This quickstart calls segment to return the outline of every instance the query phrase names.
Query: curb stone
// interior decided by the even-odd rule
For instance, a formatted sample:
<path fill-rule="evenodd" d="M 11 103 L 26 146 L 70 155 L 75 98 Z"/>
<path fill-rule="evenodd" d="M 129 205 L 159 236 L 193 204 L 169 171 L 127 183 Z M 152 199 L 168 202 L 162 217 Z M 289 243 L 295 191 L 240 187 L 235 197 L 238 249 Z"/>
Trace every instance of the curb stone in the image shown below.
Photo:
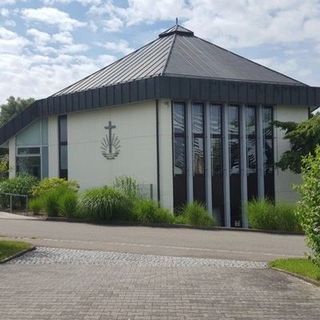
<path fill-rule="evenodd" d="M 71 223 L 86 223 L 98 225 L 115 226 L 127 226 L 144 227 L 167 228 L 178 228 L 191 229 L 213 231 L 236 231 L 247 232 L 262 233 L 284 235 L 304 235 L 304 232 L 291 232 L 275 230 L 268 230 L 245 228 L 238 228 L 234 227 L 230 228 L 215 226 L 209 227 L 211 226 L 196 226 L 180 224 L 155 223 L 146 224 L 129 222 L 123 221 L 96 222 L 92 221 L 78 219 L 76 218 L 54 217 L 46 217 L 42 221 L 68 222 Z"/>
<path fill-rule="evenodd" d="M 37 247 L 33 246 L 29 248 L 21 251 L 14 255 L 8 257 L 2 260 L 0 260 L 0 264 L 3 264 L 11 260 L 21 256 L 28 252 L 35 250 L 36 248 Z"/>
<path fill-rule="evenodd" d="M 301 275 L 285 270 L 274 267 L 268 267 L 271 269 L 294 277 L 309 283 L 314 285 L 320 287 L 320 281 L 317 281 Z"/>

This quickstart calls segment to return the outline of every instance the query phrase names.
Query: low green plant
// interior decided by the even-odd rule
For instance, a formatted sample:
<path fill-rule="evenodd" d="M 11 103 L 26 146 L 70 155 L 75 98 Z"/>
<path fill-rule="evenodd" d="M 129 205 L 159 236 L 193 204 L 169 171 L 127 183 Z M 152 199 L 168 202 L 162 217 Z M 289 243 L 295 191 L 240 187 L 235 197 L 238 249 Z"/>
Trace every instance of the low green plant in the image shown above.
<path fill-rule="evenodd" d="M 314 263 L 311 259 L 301 258 L 292 258 L 288 259 L 279 259 L 269 262 L 269 266 L 275 268 L 284 270 L 318 281 L 320 285 L 320 266 Z"/>
<path fill-rule="evenodd" d="M 78 197 L 77 193 L 70 190 L 67 190 L 59 199 L 59 214 L 63 216 L 68 218 L 76 216 L 77 212 L 78 202 Z"/>
<path fill-rule="evenodd" d="M 186 205 L 182 210 L 182 211 L 179 216 L 176 217 L 176 223 L 188 224 L 196 226 L 212 226 L 216 225 L 216 221 L 215 220 L 209 213 L 203 205 L 197 202 L 193 202 Z"/>
<path fill-rule="evenodd" d="M 131 198 L 137 198 L 138 196 L 138 185 L 137 181 L 133 178 L 128 176 L 122 176 L 115 178 L 113 185 L 114 188 L 119 190 L 125 194 L 127 196 Z"/>
<path fill-rule="evenodd" d="M 32 176 L 28 175 L 19 175 L 17 177 L 1 181 L 0 184 L 0 193 L 7 193 L 21 195 L 25 195 L 30 196 L 33 188 L 35 186 L 38 184 L 38 179 Z M 13 197 L 13 202 L 12 204 L 14 209 L 24 209 L 26 205 L 26 199 L 22 197 Z M 5 195 L 0 195 L 0 207 L 5 208 L 9 208 L 9 197 Z"/>
<path fill-rule="evenodd" d="M 60 199 L 63 195 L 66 189 L 62 187 L 58 187 L 49 191 L 44 195 L 40 196 L 40 198 L 43 202 L 43 206 L 45 211 L 49 217 L 57 217 L 59 214 L 60 206 L 60 202 L 59 204 Z"/>
<path fill-rule="evenodd" d="M 77 192 L 79 188 L 79 185 L 77 181 L 73 180 L 66 180 L 62 178 L 53 177 L 51 178 L 47 178 L 43 179 L 40 183 L 32 188 L 32 196 L 35 197 L 40 197 L 44 194 L 51 190 L 55 189 L 59 187 L 63 187 L 72 191 Z"/>
<path fill-rule="evenodd" d="M 248 203 L 247 207 L 248 217 L 249 224 L 251 228 L 269 230 L 277 230 L 282 231 L 297 232 L 301 231 L 301 227 L 297 217 L 295 213 L 296 206 L 294 204 L 284 203 L 280 203 L 274 204 L 268 200 L 253 200 Z"/>
<path fill-rule="evenodd" d="M 26 195 L 30 196 L 34 187 L 38 185 L 39 182 L 38 179 L 32 176 L 28 175 L 18 175 L 17 177 L 5 180 L 1 182 L 0 183 L 0 192 L 5 193 L 9 193 L 22 195 Z"/>
<path fill-rule="evenodd" d="M 174 217 L 168 209 L 162 208 L 159 207 L 158 203 L 152 200 L 146 199 L 139 199 L 135 201 L 133 209 L 133 219 L 138 222 L 146 224 L 153 223 L 173 223 L 174 221 Z"/>
<path fill-rule="evenodd" d="M 34 214 L 36 215 L 40 213 L 43 208 L 43 204 L 42 200 L 38 198 L 33 198 L 35 199 L 31 199 L 29 203 L 29 208 L 33 213 Z"/>
<path fill-rule="evenodd" d="M 266 200 L 258 200 L 254 199 L 256 200 L 249 201 L 247 205 L 247 211 L 249 224 L 251 228 L 269 230 L 276 230 L 277 228 L 276 217 L 274 213 L 274 207 L 272 203 L 270 201 Z"/>
<path fill-rule="evenodd" d="M 32 247 L 32 245 L 28 243 L 19 241 L 14 241 L 0 240 L 0 261 L 10 257 L 23 251 Z"/>
<path fill-rule="evenodd" d="M 116 189 L 104 186 L 106 187 L 94 188 L 90 189 L 81 194 L 79 200 L 79 210 L 82 217 L 92 220 L 97 220 L 108 221 L 112 219 L 117 220 L 123 220 L 125 216 L 128 219 L 131 209 L 131 205 L 127 197 L 120 191 Z"/>
<path fill-rule="evenodd" d="M 278 225 L 279 230 L 285 231 L 296 232 L 301 232 L 302 228 L 298 218 L 295 212 L 296 208 L 296 204 L 286 203 L 279 203 L 274 206 L 274 207 L 276 219 L 277 227 Z"/>

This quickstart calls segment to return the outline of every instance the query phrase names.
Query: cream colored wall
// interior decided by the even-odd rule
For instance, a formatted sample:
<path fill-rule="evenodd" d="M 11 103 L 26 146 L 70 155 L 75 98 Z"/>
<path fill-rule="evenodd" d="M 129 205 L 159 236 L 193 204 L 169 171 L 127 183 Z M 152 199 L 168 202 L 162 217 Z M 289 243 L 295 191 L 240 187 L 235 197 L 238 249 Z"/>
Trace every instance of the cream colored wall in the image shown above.
<path fill-rule="evenodd" d="M 173 208 L 173 179 L 172 146 L 172 131 L 171 108 L 171 100 L 160 100 L 159 103 L 159 143 L 160 175 L 161 205 L 172 210 Z"/>
<path fill-rule="evenodd" d="M 288 170 L 284 171 L 276 167 L 275 172 L 275 198 L 276 202 L 282 201 L 295 202 L 298 198 L 297 192 L 293 191 L 292 186 L 301 182 L 301 178 L 300 175 L 297 175 Z M 274 110 L 274 119 L 280 121 L 287 121 L 300 122 L 308 118 L 308 108 L 299 106 L 276 106 Z M 284 131 L 278 128 L 275 128 L 274 135 L 274 152 L 275 162 L 279 161 L 281 157 L 282 153 L 290 149 L 290 145 L 288 140 L 283 139 Z"/>
<path fill-rule="evenodd" d="M 14 135 L 9 141 L 9 176 L 10 178 L 14 178 L 16 175 L 16 140 Z"/>
<path fill-rule="evenodd" d="M 85 112 L 72 113 L 68 115 L 68 171 L 69 179 L 74 179 L 78 180 L 82 189 L 109 184 L 111 184 L 116 177 L 124 175 L 133 177 L 141 184 L 153 184 L 154 198 L 157 199 L 156 142 L 156 124 L 155 101 L 149 101 L 143 103 L 129 104 Z M 120 140 L 120 152 L 117 158 L 112 160 L 108 160 L 102 156 L 101 149 L 101 143 L 107 132 L 104 128 L 110 120 L 116 127 L 112 132 L 118 136 Z"/>
<path fill-rule="evenodd" d="M 50 116 L 48 119 L 48 173 L 49 177 L 58 177 L 59 175 L 59 164 L 58 157 L 59 153 L 58 146 L 58 117 L 56 116 Z"/>

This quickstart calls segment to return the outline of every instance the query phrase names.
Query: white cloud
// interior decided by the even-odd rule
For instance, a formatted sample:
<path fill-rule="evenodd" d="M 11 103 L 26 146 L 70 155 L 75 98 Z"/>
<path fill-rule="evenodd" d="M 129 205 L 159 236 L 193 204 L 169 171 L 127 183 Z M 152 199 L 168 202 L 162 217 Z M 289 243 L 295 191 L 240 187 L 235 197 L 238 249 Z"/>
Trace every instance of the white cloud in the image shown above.
<path fill-rule="evenodd" d="M 29 41 L 23 37 L 20 36 L 14 32 L 7 29 L 3 27 L 0 27 L 0 53 L 18 53 L 22 52 L 25 47 L 29 44 Z"/>
<path fill-rule="evenodd" d="M 1 0 L 0 2 L 0 6 L 11 5 L 16 3 L 16 0 Z"/>
<path fill-rule="evenodd" d="M 73 42 L 73 37 L 71 33 L 69 32 L 62 32 L 54 34 L 52 36 L 53 41 L 64 44 L 72 44 Z"/>
<path fill-rule="evenodd" d="M 99 46 L 105 47 L 104 48 L 106 49 L 115 52 L 123 54 L 121 55 L 126 55 L 134 51 L 134 49 L 130 47 L 128 42 L 124 40 L 120 40 L 117 42 L 107 42 Z"/>
<path fill-rule="evenodd" d="M 26 34 L 32 37 L 33 38 L 36 45 L 43 45 L 47 43 L 51 40 L 51 35 L 45 32 L 40 31 L 37 29 L 33 28 L 27 30 Z"/>
<path fill-rule="evenodd" d="M 9 95 L 24 97 L 44 98 L 56 92 L 82 78 L 90 74 L 113 61 L 115 57 L 105 55 L 91 58 L 82 55 L 66 54 L 59 53 L 56 57 L 51 58 L 46 55 L 36 54 L 37 55 L 27 54 L 5 53 L 0 53 L 1 84 L 0 89 L 0 104 L 4 103 L 6 99 Z"/>
<path fill-rule="evenodd" d="M 101 0 L 43 0 L 43 3 L 47 5 L 53 5 L 57 3 L 66 4 L 72 3 L 73 2 L 77 2 L 83 5 L 84 6 L 93 5 L 97 5 L 101 3 L 103 1 Z"/>
<path fill-rule="evenodd" d="M 2 8 L 1 10 L 0 8 L 0 16 L 7 17 L 10 15 L 10 11 L 6 8 Z"/>
<path fill-rule="evenodd" d="M 82 27 L 86 25 L 86 23 L 80 21 L 73 18 L 71 18 L 69 14 L 56 8 L 48 7 L 41 7 L 43 8 L 31 9 L 23 9 L 21 13 L 24 19 L 28 21 L 34 22 L 38 22 L 51 25 L 56 25 L 60 30 L 65 31 L 71 31 L 78 27 Z"/>

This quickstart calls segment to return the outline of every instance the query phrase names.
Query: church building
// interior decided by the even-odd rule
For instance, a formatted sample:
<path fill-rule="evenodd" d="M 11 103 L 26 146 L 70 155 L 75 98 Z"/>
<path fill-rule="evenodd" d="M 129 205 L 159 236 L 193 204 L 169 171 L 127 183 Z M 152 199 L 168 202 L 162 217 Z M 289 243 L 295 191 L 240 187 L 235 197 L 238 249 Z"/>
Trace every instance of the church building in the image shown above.
<path fill-rule="evenodd" d="M 224 227 L 247 227 L 248 223 L 244 208 L 247 201 L 256 198 L 266 198 L 276 201 L 296 201 L 296 195 L 291 185 L 299 182 L 299 177 L 288 171 L 281 171 L 274 165 L 289 147 L 288 141 L 283 139 L 283 132 L 272 125 L 273 120 L 299 122 L 308 118 L 310 112 L 320 105 L 320 88 L 312 87 L 240 56 L 195 36 L 193 32 L 179 25 L 175 25 L 161 34 L 153 41 L 128 55 L 45 99 L 38 100 L 6 124 L 0 128 L 0 146 L 9 148 L 11 176 L 26 172 L 39 178 L 58 177 L 77 180 L 82 189 L 110 184 L 117 176 L 131 176 L 141 184 L 151 185 L 154 200 L 158 200 L 162 206 L 174 210 L 189 202 L 195 201 L 202 202 Z"/>

